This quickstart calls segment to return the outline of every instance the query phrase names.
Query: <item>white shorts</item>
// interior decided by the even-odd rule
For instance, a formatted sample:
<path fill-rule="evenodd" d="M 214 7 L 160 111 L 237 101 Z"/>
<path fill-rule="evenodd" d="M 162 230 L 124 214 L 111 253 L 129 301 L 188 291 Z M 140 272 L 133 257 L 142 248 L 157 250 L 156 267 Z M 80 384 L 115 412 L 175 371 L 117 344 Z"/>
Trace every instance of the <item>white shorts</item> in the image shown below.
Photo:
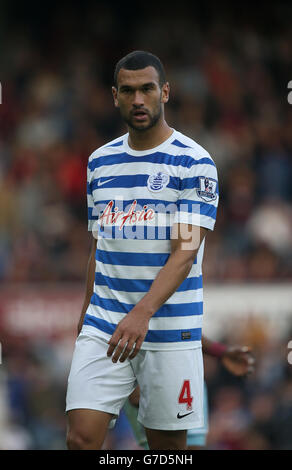
<path fill-rule="evenodd" d="M 107 355 L 108 344 L 105 339 L 99 337 L 93 327 L 84 325 L 81 332 L 76 341 L 68 382 L 66 402 L 66 411 L 80 408 L 98 410 L 106 412 L 113 415 L 113 419 L 117 418 L 128 397 L 139 383 L 140 389 L 140 398 L 138 420 L 145 428 L 165 430 L 186 430 L 204 426 L 203 399 L 203 361 L 201 348 L 184 350 L 166 351 L 152 351 L 140 350 L 135 359 L 114 363 Z"/>

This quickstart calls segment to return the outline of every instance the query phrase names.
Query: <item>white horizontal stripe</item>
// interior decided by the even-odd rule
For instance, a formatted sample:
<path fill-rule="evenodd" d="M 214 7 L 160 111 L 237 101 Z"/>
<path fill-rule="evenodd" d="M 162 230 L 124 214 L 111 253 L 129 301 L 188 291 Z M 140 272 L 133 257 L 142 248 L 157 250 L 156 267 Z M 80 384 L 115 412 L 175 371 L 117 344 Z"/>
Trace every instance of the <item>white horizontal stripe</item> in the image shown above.
<path fill-rule="evenodd" d="M 171 176 L 182 177 L 203 176 L 207 173 L 211 177 L 217 179 L 217 175 L 216 168 L 211 165 L 205 163 L 199 164 L 193 164 L 191 168 L 187 168 L 181 165 L 175 165 L 163 163 L 154 163 L 136 160 L 129 162 L 123 162 L 110 165 L 103 165 L 92 170 L 88 170 L 90 179 L 102 177 L 120 176 L 142 174 L 147 174 L 151 175 L 156 173 L 159 171 L 163 171 Z M 168 155 L 172 155 L 179 160 L 182 156 L 167 152 Z M 197 158 L 190 156 L 196 160 Z"/>
<path fill-rule="evenodd" d="M 97 201 L 108 201 L 112 200 L 114 201 L 122 200 L 131 201 L 135 199 L 154 199 L 152 204 L 156 204 L 155 200 L 170 201 L 168 202 L 175 203 L 177 200 L 179 195 L 179 191 L 171 188 L 166 187 L 162 191 L 158 192 L 153 192 L 148 190 L 147 186 L 140 186 L 128 188 L 106 188 L 102 186 L 99 188 L 94 189 L 92 194 Z"/>
<path fill-rule="evenodd" d="M 208 164 L 205 163 L 201 164 L 194 165 L 190 168 L 184 168 L 181 178 L 190 178 L 203 176 L 207 176 L 216 180 L 218 179 L 217 171 L 216 166 L 215 166 Z"/>
<path fill-rule="evenodd" d="M 203 315 L 191 315 L 193 316 L 176 317 L 166 318 L 162 317 L 154 318 L 152 317 L 149 322 L 149 330 L 172 330 L 183 329 L 202 328 L 203 322 Z"/>
<path fill-rule="evenodd" d="M 167 318 L 163 317 L 151 318 L 149 322 L 149 330 L 174 330 L 183 329 L 202 328 L 203 320 L 203 315 L 191 315 L 193 316 L 175 317 Z"/>
<path fill-rule="evenodd" d="M 180 223 L 189 224 L 206 227 L 207 228 L 213 229 L 214 225 L 215 225 L 215 221 L 213 218 L 203 215 L 190 214 L 182 212 L 180 213 L 178 212 L 175 217 L 174 219 L 174 223 Z"/>
<path fill-rule="evenodd" d="M 89 161 L 100 156 L 110 155 L 121 152 L 121 148 L 124 148 L 123 145 L 115 147 L 111 147 L 112 145 L 116 143 L 124 140 L 124 138 L 129 134 L 124 134 L 119 137 L 118 137 L 93 151 L 89 158 Z"/>
<path fill-rule="evenodd" d="M 149 330 L 172 330 L 183 329 L 202 328 L 203 320 L 203 315 L 191 315 L 193 316 L 167 317 L 163 317 L 151 318 L 149 322 Z M 98 318 L 102 318 L 110 323 L 115 324 L 119 323 L 126 315 L 118 312 L 114 312 L 108 311 L 104 309 L 99 306 L 95 306 L 90 304 L 87 310 L 88 314 Z"/>
<path fill-rule="evenodd" d="M 104 275 L 115 278 L 136 279 L 142 279 L 153 280 L 161 269 L 161 267 L 153 266 L 131 266 L 117 265 L 107 264 L 99 262 L 96 262 L 96 271 L 100 272 Z"/>
<path fill-rule="evenodd" d="M 171 240 L 142 240 L 134 239 L 136 240 L 126 239 L 112 239 L 99 237 L 97 246 L 101 250 L 109 252 L 134 253 L 147 253 L 151 254 L 160 253 L 164 254 L 171 253 Z M 202 248 L 202 243 L 200 248 Z"/>
<path fill-rule="evenodd" d="M 133 266 L 115 265 L 102 263 L 98 261 L 96 264 L 96 271 L 100 272 L 104 275 L 115 278 L 128 279 L 140 279 L 153 280 L 157 275 L 161 269 L 161 267 L 151 266 Z M 188 276 L 189 277 L 194 277 L 202 275 L 201 266 L 193 265 Z"/>
<path fill-rule="evenodd" d="M 109 299 L 117 300 L 122 303 L 133 304 L 137 304 L 146 293 L 147 292 L 131 292 L 112 290 L 107 286 L 103 285 L 102 286 L 94 285 L 94 292 L 101 297 Z M 179 304 L 195 302 L 203 302 L 203 289 L 202 289 L 175 292 L 164 304 Z"/>
<path fill-rule="evenodd" d="M 196 225 L 200 225 L 201 218 L 200 214 L 195 214 L 181 211 L 176 213 L 174 219 L 174 223 L 180 222 L 181 223 L 191 224 Z"/>
<path fill-rule="evenodd" d="M 132 253 L 170 253 L 171 249 L 171 244 L 170 240 L 142 240 L 134 239 L 136 240 L 124 239 L 108 239 L 99 237 L 98 242 L 98 248 L 102 250 L 108 251 Z"/>
<path fill-rule="evenodd" d="M 126 315 L 118 312 L 114 312 L 106 310 L 99 306 L 98 306 L 90 304 L 89 305 L 86 312 L 90 315 L 95 317 L 100 318 L 110 323 L 115 324 L 119 323 L 125 316 Z"/>

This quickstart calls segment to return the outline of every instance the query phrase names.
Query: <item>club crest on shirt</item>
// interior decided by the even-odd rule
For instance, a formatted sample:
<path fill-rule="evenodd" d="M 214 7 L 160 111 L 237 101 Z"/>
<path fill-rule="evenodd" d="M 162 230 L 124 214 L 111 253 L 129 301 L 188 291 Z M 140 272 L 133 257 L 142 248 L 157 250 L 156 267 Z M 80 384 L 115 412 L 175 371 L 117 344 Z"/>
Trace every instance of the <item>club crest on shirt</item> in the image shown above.
<path fill-rule="evenodd" d="M 147 186 L 150 191 L 155 192 L 159 192 L 161 191 L 168 185 L 169 181 L 169 177 L 170 176 L 165 173 L 161 172 L 157 172 L 156 174 L 150 175 L 147 181 Z"/>
<path fill-rule="evenodd" d="M 216 187 L 217 183 L 214 179 L 207 177 L 200 177 L 200 189 L 197 189 L 197 193 L 199 197 L 208 202 L 216 199 L 217 196 L 216 191 Z"/>

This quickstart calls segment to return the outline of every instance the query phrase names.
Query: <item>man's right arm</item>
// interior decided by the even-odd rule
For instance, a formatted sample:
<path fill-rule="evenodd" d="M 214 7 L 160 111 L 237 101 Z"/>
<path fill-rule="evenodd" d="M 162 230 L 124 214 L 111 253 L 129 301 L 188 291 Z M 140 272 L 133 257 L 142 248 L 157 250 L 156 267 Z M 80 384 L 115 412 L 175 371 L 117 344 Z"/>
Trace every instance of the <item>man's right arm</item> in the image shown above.
<path fill-rule="evenodd" d="M 83 323 L 85 314 L 87 309 L 90 302 L 91 297 L 93 293 L 93 289 L 95 278 L 95 258 L 97 243 L 97 239 L 93 237 L 91 250 L 87 266 L 86 281 L 86 290 L 85 297 L 81 313 L 80 319 L 79 319 L 77 332 L 79 336 Z"/>

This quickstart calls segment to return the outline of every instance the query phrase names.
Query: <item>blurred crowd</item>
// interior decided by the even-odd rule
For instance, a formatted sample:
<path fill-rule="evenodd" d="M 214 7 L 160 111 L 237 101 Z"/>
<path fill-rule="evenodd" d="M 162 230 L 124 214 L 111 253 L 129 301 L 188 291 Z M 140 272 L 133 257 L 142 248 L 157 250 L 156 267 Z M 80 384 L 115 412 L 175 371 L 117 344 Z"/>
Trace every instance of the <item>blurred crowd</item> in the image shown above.
<path fill-rule="evenodd" d="M 291 63 L 292 51 L 291 28 L 279 23 L 274 12 L 274 29 L 270 28 L 267 16 L 267 31 L 253 25 L 252 21 L 236 19 L 223 10 L 220 17 L 212 10 L 189 12 L 182 7 L 175 16 L 170 10 L 161 17 L 137 6 L 136 15 L 107 6 L 104 2 L 90 3 L 85 10 L 59 6 L 49 14 L 38 9 L 38 21 L 28 9 L 26 19 L 19 24 L 14 17 L 1 18 L 2 49 L 1 62 L 2 103 L 0 107 L 0 279 L 5 282 L 56 281 L 83 281 L 89 245 L 89 236 L 86 230 L 86 169 L 88 157 L 96 148 L 126 131 L 111 97 L 112 74 L 116 61 L 133 49 L 151 50 L 163 60 L 171 87 L 171 100 L 166 106 L 166 117 L 170 125 L 193 138 L 210 152 L 219 168 L 220 201 L 215 232 L 208 236 L 205 265 L 205 280 L 232 280 L 239 281 L 292 279 L 292 215 L 291 210 L 292 188 L 292 107 L 288 102 L 288 83 L 292 76 Z M 134 21 L 140 16 L 144 21 Z"/>
<path fill-rule="evenodd" d="M 274 333 L 269 332 L 264 322 L 255 319 L 239 327 L 234 323 L 232 334 L 228 334 L 223 340 L 228 344 L 248 344 L 252 349 L 255 360 L 255 372 L 246 377 L 236 377 L 230 374 L 218 360 L 205 356 L 205 375 L 208 387 L 210 411 L 209 432 L 207 440 L 207 449 L 244 450 L 292 450 L 292 363 L 288 356 L 289 352 L 288 343 L 292 334 L 292 329 L 288 329 L 285 337 L 277 338 Z"/>
<path fill-rule="evenodd" d="M 154 10 L 136 2 L 134 10 L 122 4 L 113 6 L 110 2 L 88 2 L 88 7 L 53 3 L 50 12 L 40 3 L 19 5 L 17 15 L 5 1 L 0 18 L 0 79 L 2 87 L 2 103 L 0 107 L 0 279 L 2 283 L 61 282 L 84 282 L 90 242 L 87 230 L 86 171 L 88 157 L 98 147 L 126 132 L 118 111 L 114 108 L 111 93 L 114 64 L 125 54 L 136 49 L 147 49 L 162 58 L 171 88 L 171 98 L 165 109 L 168 124 L 195 140 L 209 151 L 218 167 L 220 200 L 215 231 L 209 234 L 206 243 L 204 269 L 206 282 L 287 281 L 292 279 L 292 107 L 288 102 L 288 83 L 292 78 L 292 32 L 289 22 L 291 14 L 278 2 L 270 13 L 254 10 L 254 19 L 220 8 L 220 15 L 213 9 L 203 5 L 190 10 L 182 5 L 156 15 Z M 231 377 L 214 359 L 205 359 L 210 406 L 210 426 L 208 449 L 292 449 L 292 367 L 287 360 L 287 340 L 273 340 L 265 335 L 264 329 L 258 328 L 254 337 L 237 338 L 254 346 L 257 362 L 256 372 L 245 380 Z M 0 369 L 0 449 L 65 449 L 64 397 L 72 344 L 36 342 L 24 343 L 11 340 L 5 351 Z M 115 430 L 109 433 L 107 445 L 113 448 L 137 448 L 123 412 Z M 234 342 L 234 337 L 226 337 L 226 342 Z"/>

